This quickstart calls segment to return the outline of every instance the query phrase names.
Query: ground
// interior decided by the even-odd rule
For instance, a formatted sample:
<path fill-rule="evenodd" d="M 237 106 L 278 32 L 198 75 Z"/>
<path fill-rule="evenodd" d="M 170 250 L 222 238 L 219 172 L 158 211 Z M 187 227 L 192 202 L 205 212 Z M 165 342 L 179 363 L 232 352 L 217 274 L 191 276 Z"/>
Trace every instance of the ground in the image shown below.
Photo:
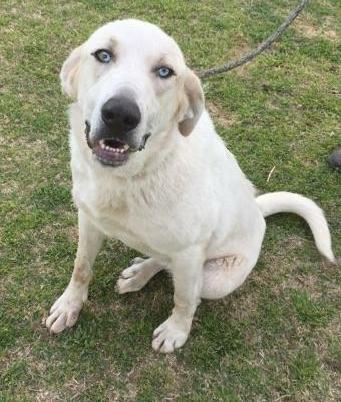
<path fill-rule="evenodd" d="M 25 1 L 3 0 L 0 12 L 0 110 L 0 207 L 1 219 L 0 276 L 0 401 L 173 401 L 335 401 L 341 398 L 340 363 L 340 268 L 327 264 L 317 252 L 306 224 L 298 218 L 286 215 L 269 218 L 267 232 L 260 260 L 246 283 L 236 292 L 223 300 L 202 303 L 197 312 L 190 338 L 186 345 L 174 354 L 166 356 L 154 353 L 150 346 L 152 330 L 167 317 L 172 305 L 172 284 L 167 274 L 160 274 L 139 293 L 120 296 L 114 292 L 114 286 L 120 272 L 137 253 L 118 243 L 109 240 L 95 263 L 95 274 L 88 301 L 75 328 L 58 336 L 50 336 L 42 324 L 51 305 L 67 284 L 71 272 L 77 244 L 76 211 L 72 203 L 68 144 L 67 101 L 60 92 L 58 74 L 62 63 L 72 49 L 83 41 L 99 25 L 113 19 L 127 17 L 144 18 L 161 26 L 179 42 L 190 66 L 199 70 L 219 64 L 252 48 L 277 27 L 298 1 L 261 0 L 149 1 Z M 327 167 L 326 159 L 334 147 L 341 145 L 340 128 L 340 48 L 341 9 L 338 0 L 315 0 L 273 48 L 248 65 L 227 74 L 204 81 L 205 94 L 218 130 L 248 176 L 261 191 L 288 190 L 308 195 L 322 206 L 329 221 L 336 255 L 341 256 L 341 175 Z"/>

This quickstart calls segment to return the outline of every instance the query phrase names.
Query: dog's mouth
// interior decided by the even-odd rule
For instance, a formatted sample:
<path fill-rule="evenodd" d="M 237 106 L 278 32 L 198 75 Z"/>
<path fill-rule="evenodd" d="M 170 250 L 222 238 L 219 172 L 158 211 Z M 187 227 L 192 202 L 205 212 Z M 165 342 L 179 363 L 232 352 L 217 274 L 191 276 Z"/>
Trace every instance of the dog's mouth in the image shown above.
<path fill-rule="evenodd" d="M 119 139 L 115 138 L 103 138 L 99 140 L 94 144 L 90 141 L 90 125 L 87 120 L 85 123 L 85 130 L 86 140 L 89 147 L 99 162 L 100 162 L 104 165 L 116 167 L 125 164 L 129 158 L 129 154 L 132 152 L 140 151 L 144 149 L 146 142 L 150 135 L 149 133 L 144 136 L 141 143 L 139 147 L 135 148 L 132 147 L 125 142 Z"/>
<path fill-rule="evenodd" d="M 125 163 L 128 159 L 129 148 L 130 149 L 129 145 L 119 140 L 115 139 L 100 139 L 92 149 L 93 152 L 96 157 L 102 164 L 112 166 L 119 166 Z"/>

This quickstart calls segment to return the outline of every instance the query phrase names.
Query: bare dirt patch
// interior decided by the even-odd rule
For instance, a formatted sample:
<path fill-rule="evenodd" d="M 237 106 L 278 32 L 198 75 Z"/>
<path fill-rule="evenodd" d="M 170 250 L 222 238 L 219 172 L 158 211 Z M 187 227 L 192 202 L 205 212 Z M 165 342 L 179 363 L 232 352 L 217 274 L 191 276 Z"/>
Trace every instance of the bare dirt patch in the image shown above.
<path fill-rule="evenodd" d="M 303 18 L 295 23 L 295 28 L 297 32 L 305 37 L 310 39 L 319 38 L 323 38 L 328 40 L 335 41 L 338 39 L 338 35 L 335 29 L 336 23 L 331 17 L 326 17 L 324 21 L 321 26 L 317 26 L 311 21 L 307 18 Z"/>
<path fill-rule="evenodd" d="M 224 127 L 227 128 L 231 126 L 236 123 L 236 116 L 224 110 L 219 106 L 216 104 L 212 102 L 207 102 L 206 105 L 209 112 L 215 122 Z"/>

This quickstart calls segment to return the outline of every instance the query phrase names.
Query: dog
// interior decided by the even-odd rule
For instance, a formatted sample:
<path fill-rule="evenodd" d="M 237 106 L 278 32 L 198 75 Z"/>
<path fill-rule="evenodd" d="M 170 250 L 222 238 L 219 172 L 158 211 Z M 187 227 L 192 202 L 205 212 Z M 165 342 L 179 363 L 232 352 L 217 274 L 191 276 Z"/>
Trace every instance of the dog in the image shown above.
<path fill-rule="evenodd" d="M 116 238 L 149 258 L 136 258 L 122 273 L 117 283 L 117 291 L 121 294 L 140 290 L 158 271 L 166 270 L 171 273 L 174 285 L 174 307 L 168 319 L 154 330 L 152 346 L 155 351 L 168 353 L 184 345 L 189 335 L 194 314 L 201 299 L 216 299 L 224 297 L 243 284 L 258 260 L 265 230 L 265 216 L 281 212 L 296 213 L 305 219 L 311 228 L 318 249 L 330 262 L 335 262 L 328 225 L 320 208 L 311 200 L 300 195 L 287 192 L 276 192 L 257 196 L 253 186 L 244 175 L 234 157 L 217 134 L 204 104 L 204 95 L 199 78 L 186 64 L 182 52 L 174 40 L 155 25 L 140 20 L 128 19 L 108 23 L 95 31 L 85 43 L 73 50 L 63 65 L 60 75 L 63 91 L 74 100 L 69 111 L 71 128 L 70 138 L 73 199 L 78 209 L 79 243 L 71 279 L 64 292 L 52 306 L 46 324 L 51 333 L 58 333 L 74 325 L 87 298 L 93 263 L 105 237 Z"/>

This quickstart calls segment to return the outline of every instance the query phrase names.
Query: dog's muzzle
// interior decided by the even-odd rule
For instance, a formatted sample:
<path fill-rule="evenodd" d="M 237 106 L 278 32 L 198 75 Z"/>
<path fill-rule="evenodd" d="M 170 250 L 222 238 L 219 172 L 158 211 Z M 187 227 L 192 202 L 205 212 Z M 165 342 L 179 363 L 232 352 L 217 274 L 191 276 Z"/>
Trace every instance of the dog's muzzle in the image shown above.
<path fill-rule="evenodd" d="M 138 147 L 132 146 L 127 143 L 119 138 L 113 137 L 108 135 L 103 138 L 98 139 L 98 138 L 93 141 L 90 139 L 91 127 L 90 123 L 87 121 L 85 121 L 85 132 L 86 140 L 87 144 L 92 151 L 98 161 L 104 165 L 109 166 L 115 167 L 120 166 L 124 164 L 128 161 L 130 153 L 138 151 L 142 151 L 145 147 L 147 141 L 151 134 L 149 132 L 143 136 L 141 141 Z"/>

